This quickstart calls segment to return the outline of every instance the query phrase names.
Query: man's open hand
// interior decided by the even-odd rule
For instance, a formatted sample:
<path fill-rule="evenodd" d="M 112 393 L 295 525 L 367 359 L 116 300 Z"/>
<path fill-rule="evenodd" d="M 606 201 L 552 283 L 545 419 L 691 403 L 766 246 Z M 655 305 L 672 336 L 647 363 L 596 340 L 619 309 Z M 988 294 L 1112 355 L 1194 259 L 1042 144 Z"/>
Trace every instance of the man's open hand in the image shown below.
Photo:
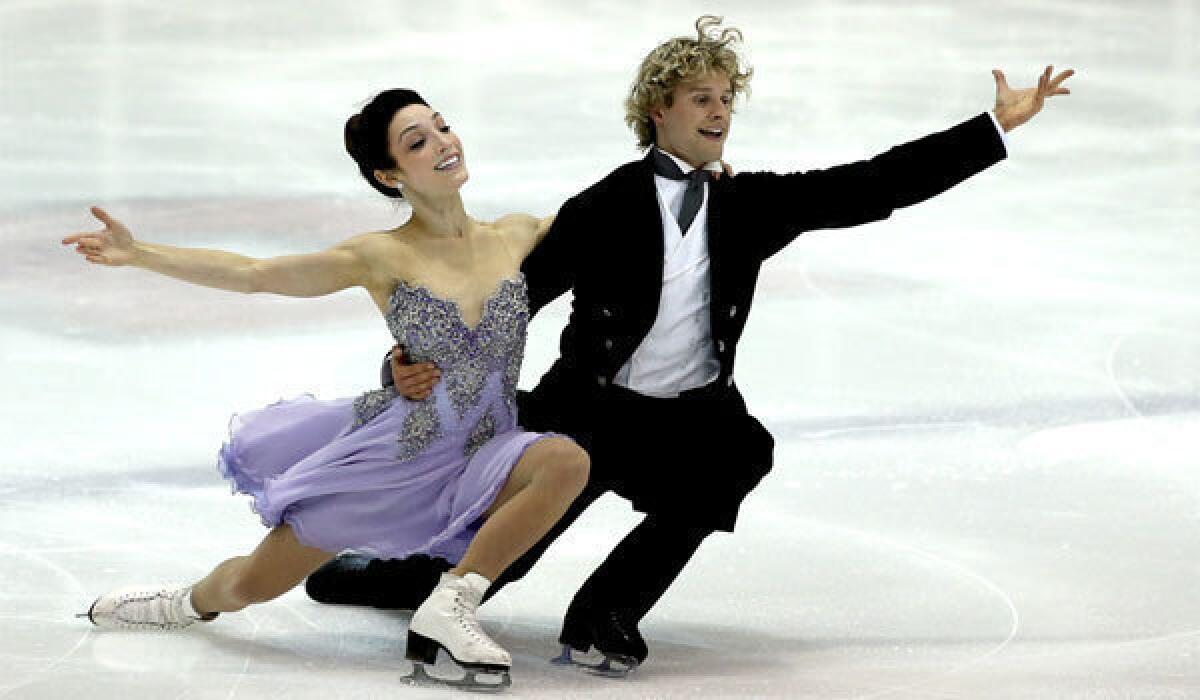
<path fill-rule="evenodd" d="M 407 359 L 402 346 L 398 345 L 392 349 L 390 363 L 393 380 L 398 393 L 408 399 L 413 401 L 426 399 L 431 395 L 434 385 L 440 380 L 441 372 L 433 363 L 405 364 Z"/>
<path fill-rule="evenodd" d="M 1064 81 L 1075 73 L 1073 69 L 1066 70 L 1051 79 L 1054 66 L 1048 66 L 1040 77 L 1037 87 L 1018 90 L 1014 90 L 1009 87 L 1003 72 L 997 69 L 992 71 L 996 84 L 996 102 L 993 112 L 1004 131 L 1008 132 L 1026 122 L 1041 110 L 1047 97 L 1070 94 L 1070 90 L 1061 86 Z"/>

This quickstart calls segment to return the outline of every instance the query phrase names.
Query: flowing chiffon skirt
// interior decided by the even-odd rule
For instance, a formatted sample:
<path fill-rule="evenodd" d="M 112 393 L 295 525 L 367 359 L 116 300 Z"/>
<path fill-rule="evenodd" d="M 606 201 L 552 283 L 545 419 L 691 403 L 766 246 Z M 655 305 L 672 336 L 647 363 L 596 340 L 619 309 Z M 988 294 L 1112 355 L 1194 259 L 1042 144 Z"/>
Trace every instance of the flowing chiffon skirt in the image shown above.
<path fill-rule="evenodd" d="M 397 558 L 421 552 L 456 562 L 461 558 L 494 498 L 529 445 L 554 434 L 526 432 L 510 421 L 468 456 L 463 450 L 469 436 L 465 430 L 448 430 L 416 455 L 401 460 L 398 439 L 408 415 L 420 404 L 391 396 L 380 413 L 358 425 L 354 398 L 322 400 L 306 395 L 232 417 L 229 440 L 220 448 L 217 467 L 237 491 L 252 496 L 252 506 L 267 527 L 288 523 L 303 544 L 334 552 L 351 548 L 382 557 Z"/>

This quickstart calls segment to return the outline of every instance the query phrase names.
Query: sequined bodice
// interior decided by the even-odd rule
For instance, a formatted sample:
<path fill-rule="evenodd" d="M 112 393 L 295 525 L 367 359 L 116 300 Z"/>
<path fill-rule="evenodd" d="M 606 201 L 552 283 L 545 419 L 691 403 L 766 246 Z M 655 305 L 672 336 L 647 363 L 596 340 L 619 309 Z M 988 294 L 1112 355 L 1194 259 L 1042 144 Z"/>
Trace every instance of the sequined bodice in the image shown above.
<path fill-rule="evenodd" d="M 494 434 L 498 426 L 515 424 L 515 398 L 529 318 L 527 290 L 523 273 L 514 278 L 502 279 L 484 304 L 481 316 L 474 328 L 466 325 L 457 302 L 433 295 L 427 288 L 401 281 L 390 296 L 386 321 L 396 342 L 403 345 L 413 363 L 433 362 L 441 371 L 441 379 L 431 397 L 415 404 L 405 420 L 400 439 L 402 458 L 410 457 L 447 432 L 466 433 L 465 451 L 470 454 Z M 366 393 L 355 402 L 356 422 L 359 426 L 384 411 L 397 394 L 390 388 Z"/>

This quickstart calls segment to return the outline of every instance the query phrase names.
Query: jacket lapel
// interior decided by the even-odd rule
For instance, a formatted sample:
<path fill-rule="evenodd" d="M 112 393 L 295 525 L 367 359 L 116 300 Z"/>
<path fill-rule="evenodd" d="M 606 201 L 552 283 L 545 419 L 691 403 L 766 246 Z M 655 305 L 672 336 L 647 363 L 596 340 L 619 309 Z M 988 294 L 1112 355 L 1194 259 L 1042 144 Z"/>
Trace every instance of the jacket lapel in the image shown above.
<path fill-rule="evenodd" d="M 641 332 L 648 331 L 656 316 L 661 293 L 664 255 L 663 227 L 650 156 L 645 157 L 630 170 L 628 184 L 627 215 L 625 228 L 626 238 L 618 251 L 627 263 L 626 268 L 627 278 L 622 282 L 630 294 L 631 303 L 637 307 L 636 316 L 644 327 Z"/>
<path fill-rule="evenodd" d="M 722 203 L 728 195 L 728 191 L 733 187 L 731 178 L 724 173 L 719 180 L 710 181 L 706 220 L 707 226 L 707 240 L 709 256 L 710 296 L 710 311 L 713 317 L 714 329 L 718 327 L 716 317 L 721 303 L 720 292 L 722 288 L 719 282 L 724 271 L 722 265 L 724 258 L 722 250 L 723 237 L 722 224 Z"/>

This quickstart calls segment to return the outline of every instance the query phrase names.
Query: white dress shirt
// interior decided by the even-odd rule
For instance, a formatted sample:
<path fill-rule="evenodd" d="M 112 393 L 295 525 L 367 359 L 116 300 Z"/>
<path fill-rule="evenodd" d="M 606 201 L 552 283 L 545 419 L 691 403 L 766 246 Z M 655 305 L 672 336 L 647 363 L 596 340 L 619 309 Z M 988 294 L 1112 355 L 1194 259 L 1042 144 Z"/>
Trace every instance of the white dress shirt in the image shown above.
<path fill-rule="evenodd" d="M 682 391 L 708 385 L 721 373 L 712 338 L 709 312 L 711 293 L 707 231 L 707 208 L 710 189 L 706 181 L 701 205 L 685 236 L 680 230 L 677 220 L 688 181 L 665 178 L 656 174 L 655 183 L 663 228 L 664 256 L 662 289 L 655 322 L 639 346 L 614 377 L 614 383 L 642 394 L 657 397 L 675 397 Z M 664 152 L 676 162 L 684 173 L 691 172 L 691 166 L 671 154 Z M 707 170 L 719 172 L 722 164 L 715 162 L 704 165 Z"/>
<path fill-rule="evenodd" d="M 1005 149 L 1005 154 L 1007 155 L 1009 151 L 1009 141 L 1006 133 L 1000 124 L 993 112 L 989 111 L 987 113 L 991 119 L 1000 136 Z"/>

